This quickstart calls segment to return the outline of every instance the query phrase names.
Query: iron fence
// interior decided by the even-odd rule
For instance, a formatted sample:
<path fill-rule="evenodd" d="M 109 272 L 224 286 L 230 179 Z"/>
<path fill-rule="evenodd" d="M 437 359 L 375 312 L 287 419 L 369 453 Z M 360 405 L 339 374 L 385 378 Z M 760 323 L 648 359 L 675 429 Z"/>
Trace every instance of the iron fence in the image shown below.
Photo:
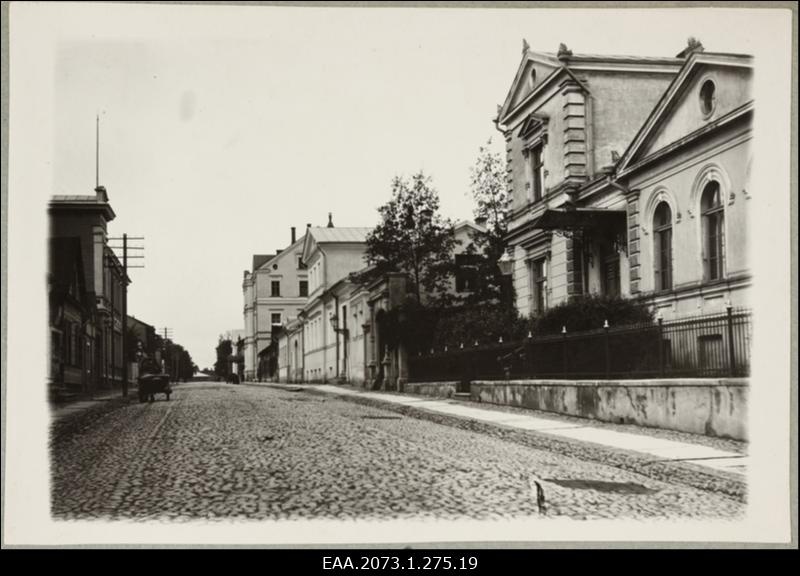
<path fill-rule="evenodd" d="M 596 330 L 572 333 L 565 330 L 559 335 L 529 337 L 522 341 L 487 344 L 462 344 L 456 349 L 446 349 L 413 356 L 409 359 L 410 381 L 460 381 L 465 392 L 471 380 L 490 379 L 623 379 L 669 377 L 713 377 L 749 375 L 752 331 L 751 314 L 749 310 L 728 308 L 725 313 L 618 327 L 604 327 Z"/>

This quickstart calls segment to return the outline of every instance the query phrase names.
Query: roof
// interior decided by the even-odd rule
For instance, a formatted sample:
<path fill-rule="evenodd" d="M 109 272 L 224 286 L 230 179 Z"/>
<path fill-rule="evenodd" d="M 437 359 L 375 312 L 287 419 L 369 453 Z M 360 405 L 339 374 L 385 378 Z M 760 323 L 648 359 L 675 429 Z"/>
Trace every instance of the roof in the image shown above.
<path fill-rule="evenodd" d="M 454 226 L 455 231 L 464 227 L 470 227 L 480 232 L 485 232 L 487 231 L 486 227 L 480 225 L 474 222 L 466 220 L 458 221 Z"/>
<path fill-rule="evenodd" d="M 104 191 L 103 194 L 85 195 L 55 195 L 51 197 L 50 204 L 50 208 L 66 208 L 77 207 L 96 210 L 102 210 L 107 221 L 115 219 L 115 214 L 111 206 L 108 202 Z"/>
<path fill-rule="evenodd" d="M 104 202 L 98 202 L 96 195 L 54 195 L 51 200 L 52 202 L 57 203 L 61 203 L 66 202 L 70 203 L 81 202 L 93 203 L 94 204 Z"/>
<path fill-rule="evenodd" d="M 580 71 L 598 69 L 603 65 L 607 65 L 613 70 L 642 73 L 657 71 L 676 73 L 684 62 L 683 58 L 669 57 L 586 54 L 574 54 L 570 52 L 560 60 L 557 53 L 533 51 L 529 49 L 525 49 L 515 77 L 508 91 L 503 104 L 498 111 L 496 121 L 501 122 L 518 111 L 523 103 L 542 91 L 551 87 L 553 80 L 563 74 L 571 75 L 584 89 L 588 91 L 586 84 L 575 75 L 572 70 Z M 523 77 L 523 73 L 531 60 L 552 67 L 553 71 L 536 84 L 531 91 L 518 102 L 512 106 L 514 96 Z"/>
<path fill-rule="evenodd" d="M 317 243 L 361 243 L 366 242 L 366 238 L 373 228 L 359 227 L 351 227 L 347 228 L 335 227 L 312 227 L 307 230 Z"/>
<path fill-rule="evenodd" d="M 684 59 L 676 57 L 663 57 L 643 56 L 621 55 L 589 54 L 571 54 L 567 61 L 571 66 L 577 62 L 598 62 L 621 63 L 671 64 L 681 64 Z M 551 52 L 536 52 L 530 51 L 531 55 L 542 57 L 550 61 L 555 65 L 560 65 L 557 53 Z"/>
<path fill-rule="evenodd" d="M 279 254 L 253 254 L 252 269 L 254 271 L 267 262 Z"/>
<path fill-rule="evenodd" d="M 753 67 L 753 57 L 748 55 L 707 52 L 694 52 L 686 60 L 684 65 L 662 95 L 646 120 L 628 146 L 617 165 L 617 170 L 622 173 L 630 166 L 637 153 L 651 134 L 658 130 L 662 121 L 668 116 L 671 107 L 681 96 L 681 91 L 691 78 L 695 67 L 702 64 L 713 64 L 744 67 Z"/>

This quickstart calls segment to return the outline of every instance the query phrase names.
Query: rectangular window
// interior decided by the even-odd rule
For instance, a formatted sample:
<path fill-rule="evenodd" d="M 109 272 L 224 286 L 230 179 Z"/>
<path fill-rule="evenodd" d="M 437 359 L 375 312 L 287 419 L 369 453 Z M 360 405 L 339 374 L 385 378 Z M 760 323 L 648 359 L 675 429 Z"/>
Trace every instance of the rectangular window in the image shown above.
<path fill-rule="evenodd" d="M 280 325 L 281 323 L 281 314 L 279 313 L 272 313 L 271 316 L 271 324 L 274 325 Z"/>
<path fill-rule="evenodd" d="M 455 256 L 456 270 L 456 291 L 459 293 L 465 293 L 474 291 L 477 287 L 478 275 L 478 267 L 480 256 L 473 254 L 459 254 Z"/>
<path fill-rule="evenodd" d="M 303 263 L 302 258 L 302 254 L 298 254 L 296 255 L 297 263 L 297 269 L 305 269 L 307 268 L 305 264 Z"/>
<path fill-rule="evenodd" d="M 280 281 L 273 281 L 275 280 L 271 281 L 271 296 L 274 297 L 280 297 Z"/>
<path fill-rule="evenodd" d="M 307 297 L 308 295 L 308 281 L 304 280 L 300 280 L 299 283 L 299 296 L 302 297 Z"/>
<path fill-rule="evenodd" d="M 618 254 L 605 259 L 603 263 L 603 293 L 608 296 L 615 297 L 620 295 L 621 291 L 620 258 Z"/>
<path fill-rule="evenodd" d="M 546 293 L 547 287 L 546 264 L 546 258 L 541 258 L 531 262 L 530 268 L 531 276 L 531 281 L 533 313 L 537 315 L 543 313 L 546 308 Z"/>
<path fill-rule="evenodd" d="M 530 153 L 531 163 L 531 168 L 532 180 L 531 185 L 533 202 L 541 201 L 543 194 L 543 148 L 541 144 L 533 148 Z"/>

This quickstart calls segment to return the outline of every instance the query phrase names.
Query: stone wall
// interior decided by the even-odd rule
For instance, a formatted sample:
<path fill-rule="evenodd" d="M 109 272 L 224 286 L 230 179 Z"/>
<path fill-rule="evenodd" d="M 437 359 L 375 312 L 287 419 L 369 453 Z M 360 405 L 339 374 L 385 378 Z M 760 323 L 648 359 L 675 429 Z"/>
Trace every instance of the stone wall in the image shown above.
<path fill-rule="evenodd" d="M 747 407 L 749 383 L 747 379 L 665 379 L 659 380 L 595 381 L 520 380 L 516 381 L 474 381 L 471 385 L 471 397 L 473 401 L 527 408 L 616 423 L 631 424 L 741 440 L 747 440 Z"/>
<path fill-rule="evenodd" d="M 455 381 L 448 381 L 446 382 L 420 383 L 406 383 L 404 390 L 406 393 L 444 398 L 450 398 L 454 396 L 458 389 L 459 382 Z"/>

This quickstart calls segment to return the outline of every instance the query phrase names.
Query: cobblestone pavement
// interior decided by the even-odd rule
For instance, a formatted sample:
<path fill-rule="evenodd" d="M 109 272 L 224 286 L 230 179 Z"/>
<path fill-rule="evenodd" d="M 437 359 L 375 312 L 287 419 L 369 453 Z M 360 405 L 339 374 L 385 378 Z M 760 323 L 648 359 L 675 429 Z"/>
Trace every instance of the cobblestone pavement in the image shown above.
<path fill-rule="evenodd" d="M 719 492 L 704 490 L 643 475 L 626 469 L 505 440 L 497 436 L 320 395 L 267 388 L 216 384 L 181 384 L 168 402 L 160 398 L 153 404 L 109 403 L 108 408 L 59 420 L 52 429 L 53 476 L 52 505 L 54 517 L 66 519 L 120 518 L 188 520 L 225 518 L 270 519 L 516 518 L 540 514 L 535 482 L 543 486 L 547 517 L 664 519 L 669 518 L 738 518 L 745 510 L 742 500 Z"/>

